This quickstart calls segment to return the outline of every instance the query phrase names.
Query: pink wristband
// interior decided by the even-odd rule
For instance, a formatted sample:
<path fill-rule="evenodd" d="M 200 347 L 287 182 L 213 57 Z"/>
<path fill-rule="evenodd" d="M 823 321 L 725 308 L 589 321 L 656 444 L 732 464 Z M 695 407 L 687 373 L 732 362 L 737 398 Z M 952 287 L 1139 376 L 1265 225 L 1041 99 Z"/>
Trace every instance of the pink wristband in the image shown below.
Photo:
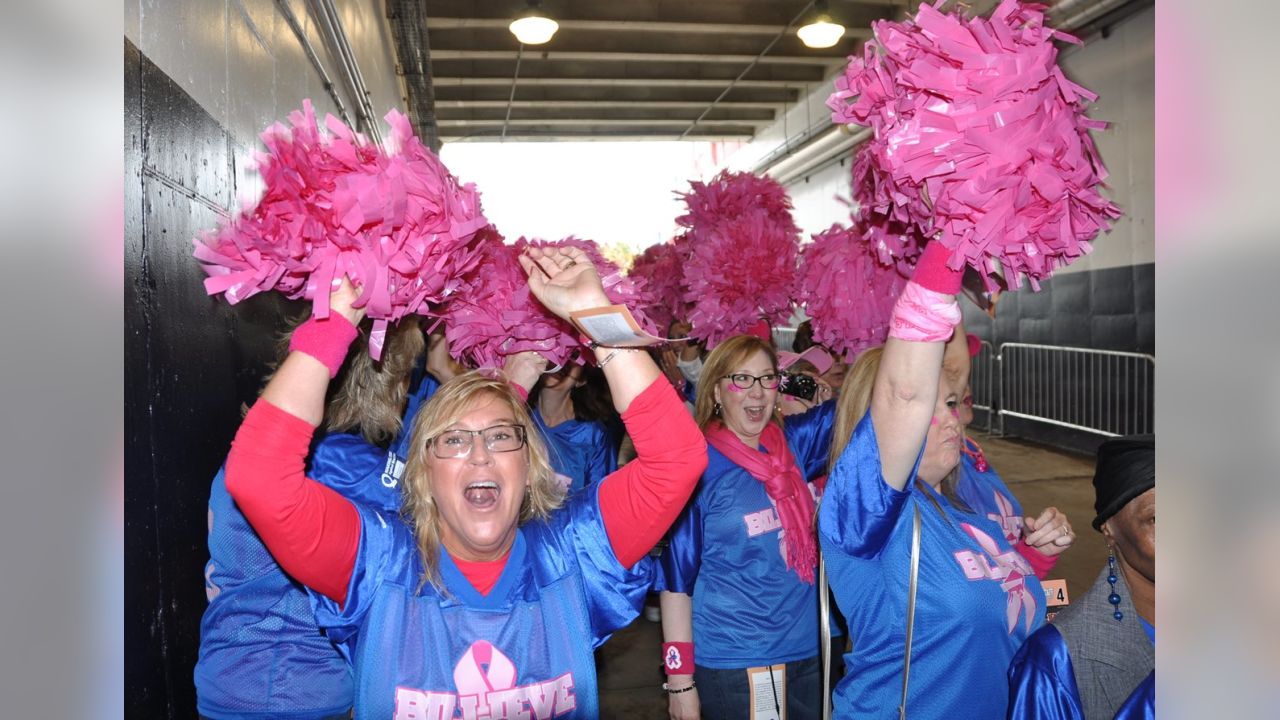
<path fill-rule="evenodd" d="M 926 245 L 918 261 L 911 279 L 924 288 L 947 295 L 954 295 L 960 292 L 962 285 L 964 266 L 954 271 L 948 264 L 952 253 L 941 241 L 933 240 Z"/>
<path fill-rule="evenodd" d="M 889 336 L 903 340 L 917 342 L 944 342 L 949 340 L 962 317 L 958 304 L 952 295 L 939 293 L 928 289 L 912 281 L 907 284 L 894 307 L 890 322 Z"/>
<path fill-rule="evenodd" d="M 1055 566 L 1059 556 L 1048 556 L 1027 544 L 1024 539 L 1020 539 L 1014 548 L 1031 566 L 1037 578 L 1044 579 Z"/>
<path fill-rule="evenodd" d="M 309 355 L 324 364 L 329 371 L 331 379 L 336 377 L 345 359 L 352 341 L 357 337 L 357 328 L 345 317 L 335 312 L 326 319 L 321 320 L 314 317 L 310 318 L 295 329 L 290 339 L 289 349 Z"/>
<path fill-rule="evenodd" d="M 668 642 L 663 644 L 663 660 L 666 675 L 694 675 L 694 647 L 692 642 Z"/>
<path fill-rule="evenodd" d="M 520 398 L 523 402 L 528 403 L 529 391 L 521 385 L 513 381 L 507 380 L 508 384 L 511 388 Z"/>

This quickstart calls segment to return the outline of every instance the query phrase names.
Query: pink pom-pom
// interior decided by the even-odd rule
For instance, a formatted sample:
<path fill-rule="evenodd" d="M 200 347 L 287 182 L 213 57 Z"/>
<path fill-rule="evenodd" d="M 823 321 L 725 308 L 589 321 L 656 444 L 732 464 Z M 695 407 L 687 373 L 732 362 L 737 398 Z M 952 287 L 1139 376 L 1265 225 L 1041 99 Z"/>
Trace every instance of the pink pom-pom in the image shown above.
<path fill-rule="evenodd" d="M 732 335 L 741 333 L 763 317 L 774 325 L 782 325 L 790 318 L 797 277 L 796 262 L 800 233 L 790 214 L 791 206 L 784 189 L 774 180 L 745 173 L 722 172 L 708 183 L 692 182 L 692 190 L 684 196 L 689 212 L 676 221 L 688 228 L 686 239 L 693 249 L 684 269 L 685 300 L 693 305 L 688 321 L 693 325 L 692 337 L 705 340 L 710 348 Z"/>
<path fill-rule="evenodd" d="M 526 276 L 518 261 L 519 250 L 505 243 L 495 227 L 481 230 L 479 246 L 482 257 L 480 264 L 466 279 L 467 287 L 429 314 L 443 320 L 451 355 L 466 365 L 482 368 L 501 368 L 506 356 L 526 351 L 537 351 L 557 366 L 578 359 L 582 345 L 573 326 L 550 313 L 530 293 Z"/>
<path fill-rule="evenodd" d="M 315 316 L 328 317 L 331 285 L 345 275 L 363 291 L 355 304 L 376 321 L 374 337 L 380 337 L 387 324 L 456 293 L 480 260 L 474 234 L 487 224 L 481 211 L 478 193 L 472 185 L 460 185 L 431 151 L 417 141 L 406 118 L 394 110 L 386 116 L 397 152 L 390 155 L 371 145 L 332 116 L 326 117 L 327 135 L 320 132 L 310 100 L 289 116 L 290 128 L 277 123 L 260 135 L 268 152 L 258 154 L 258 168 L 266 187 L 260 200 L 214 232 L 195 240 L 195 255 L 209 276 L 204 285 L 209 294 L 222 293 L 231 305 L 264 290 L 277 290 L 292 299 L 311 299 Z M 370 351 L 378 357 L 381 348 L 374 342 Z"/>
<path fill-rule="evenodd" d="M 679 249 L 673 241 L 647 247 L 634 261 L 628 275 L 638 283 L 642 283 L 650 298 L 650 304 L 644 308 L 646 314 L 657 322 L 664 334 L 674 320 L 687 318 L 691 309 L 684 299 L 683 274 L 684 262 Z"/>
<path fill-rule="evenodd" d="M 896 263 L 880 263 L 877 249 L 855 230 L 836 224 L 813 237 L 813 242 L 803 247 L 800 260 L 801 297 L 811 322 L 814 340 L 850 362 L 865 348 L 885 343 L 892 308 L 910 276 L 900 272 Z"/>
<path fill-rule="evenodd" d="M 1085 105 L 1097 96 L 1066 79 L 1058 65 L 1054 39 L 1077 41 L 1044 25 L 1044 6 L 1003 0 L 989 18 L 965 18 L 922 3 L 913 21 L 876 21 L 875 39 L 865 44 L 863 58 L 852 57 L 828 102 L 835 122 L 870 126 L 875 131 L 865 150 L 871 186 L 860 192 L 878 216 L 917 226 L 925 238 L 936 238 L 952 251 L 950 266 L 972 265 L 982 274 L 989 288 L 997 286 L 991 275 L 1000 269 L 1016 288 L 1025 274 L 1034 289 L 1040 280 L 1091 250 L 1090 242 L 1120 216 L 1120 210 L 1098 191 L 1107 174 L 1088 131 L 1106 126 L 1085 116 Z"/>
<path fill-rule="evenodd" d="M 557 241 L 521 238 L 515 244 L 517 251 L 521 252 L 528 247 L 575 247 L 584 251 L 591 260 L 600 278 L 606 294 L 612 303 L 627 306 L 642 329 L 655 336 L 662 336 L 662 331 L 647 312 L 653 301 L 643 283 L 637 282 L 623 273 L 616 263 L 604 257 L 597 243 L 588 239 L 582 239 L 571 236 Z"/>

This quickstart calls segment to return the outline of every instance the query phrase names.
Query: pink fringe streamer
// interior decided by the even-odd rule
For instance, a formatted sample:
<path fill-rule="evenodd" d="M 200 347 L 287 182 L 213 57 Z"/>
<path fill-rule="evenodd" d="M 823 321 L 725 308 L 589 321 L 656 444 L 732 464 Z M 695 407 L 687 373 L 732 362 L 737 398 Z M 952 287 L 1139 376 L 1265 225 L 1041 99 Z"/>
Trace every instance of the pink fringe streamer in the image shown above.
<path fill-rule="evenodd" d="M 710 348 L 727 338 L 743 332 L 763 317 L 775 326 L 785 324 L 792 311 L 792 301 L 796 291 L 799 230 L 790 214 L 791 204 L 783 188 L 776 181 L 746 173 L 731 173 L 725 170 L 708 183 L 693 182 L 691 191 L 683 195 L 689 211 L 676 222 L 687 228 L 684 239 L 693 248 L 684 268 L 685 300 L 693 306 L 688 320 L 693 324 L 692 337 L 705 340 Z"/>
<path fill-rule="evenodd" d="M 475 233 L 486 225 L 475 186 L 459 184 L 434 154 L 415 137 L 408 119 L 393 109 L 385 118 L 391 128 L 392 153 L 384 153 L 330 115 L 325 117 L 326 135 L 319 130 L 311 102 L 305 99 L 302 110 L 289 113 L 290 128 L 276 122 L 260 135 L 267 151 L 256 156 L 266 190 L 258 202 L 194 241 L 194 254 L 209 277 L 204 282 L 207 294 L 221 294 L 233 305 L 260 292 L 275 289 L 291 299 L 310 299 L 315 317 L 327 318 L 331 284 L 345 275 L 363 291 L 355 304 L 376 321 L 369 351 L 379 358 L 385 326 L 459 291 L 479 262 Z"/>
<path fill-rule="evenodd" d="M 547 311 L 530 293 L 526 276 L 518 261 L 519 250 L 506 244 L 498 231 L 491 226 L 481 231 L 479 246 L 482 257 L 480 264 L 466 279 L 466 288 L 432 311 L 431 316 L 443 319 L 451 356 L 468 366 L 482 368 L 501 368 L 506 356 L 525 351 L 536 351 L 558 366 L 575 359 L 581 347 L 573 327 Z"/>
<path fill-rule="evenodd" d="M 903 274 L 895 263 L 882 263 L 874 246 L 855 230 L 836 224 L 813 237 L 813 242 L 802 247 L 800 262 L 800 301 L 804 302 L 812 326 L 814 340 L 850 363 L 865 349 L 885 342 L 894 305 L 908 281 L 909 274 Z"/>
<path fill-rule="evenodd" d="M 1122 211 L 1098 192 L 1107 174 L 1088 131 L 1106 128 L 1106 124 L 1086 117 L 1085 106 L 1097 96 L 1067 79 L 1059 67 L 1053 40 L 1079 41 L 1044 25 L 1044 6 L 1003 0 L 989 18 L 964 18 L 923 4 L 912 21 L 878 21 L 873 25 L 875 39 L 865 44 L 863 58 L 853 57 L 828 101 L 835 122 L 870 126 L 875 132 L 865 151 L 869 187 L 859 191 L 868 213 L 918 228 L 924 237 L 937 238 L 952 251 L 951 266 L 973 265 L 991 290 L 997 285 L 990 275 L 1000 269 L 1014 288 L 1025 274 L 1034 290 L 1040 281 L 1091 250 L 1092 239 L 1109 228 Z"/>
<path fill-rule="evenodd" d="M 664 336 L 674 320 L 687 318 L 691 310 L 690 305 L 684 301 L 683 270 L 685 262 L 677 245 L 672 241 L 647 247 L 634 261 L 628 275 L 638 283 L 642 283 L 650 298 L 650 304 L 644 308 L 645 313 L 659 325 Z"/>

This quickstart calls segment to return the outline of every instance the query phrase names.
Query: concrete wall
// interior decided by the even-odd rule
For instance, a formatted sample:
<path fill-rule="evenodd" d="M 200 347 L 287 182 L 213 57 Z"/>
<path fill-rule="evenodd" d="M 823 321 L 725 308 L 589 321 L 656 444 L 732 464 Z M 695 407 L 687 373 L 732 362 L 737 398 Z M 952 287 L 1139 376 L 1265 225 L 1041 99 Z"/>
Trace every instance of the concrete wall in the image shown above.
<path fill-rule="evenodd" d="M 205 607 L 206 517 L 210 481 L 224 458 L 239 422 L 239 404 L 255 397 L 286 312 L 296 310 L 273 293 L 250 299 L 233 309 L 202 292 L 203 273 L 191 255 L 191 239 L 234 209 L 238 197 L 257 195 L 261 184 L 248 169 L 258 132 L 311 98 L 321 114 L 336 109 L 297 39 L 272 0 L 185 2 L 150 0 L 125 4 L 124 80 L 125 100 L 125 518 L 126 526 L 125 573 L 126 717 L 190 718 L 196 715 L 192 673 L 198 648 L 200 619 Z M 388 29 L 379 0 L 338 0 L 338 8 L 379 117 L 392 107 L 403 107 Z M 340 80 L 334 63 L 302 0 L 287 0 L 334 81 Z M 348 109 L 356 104 L 343 93 Z"/>

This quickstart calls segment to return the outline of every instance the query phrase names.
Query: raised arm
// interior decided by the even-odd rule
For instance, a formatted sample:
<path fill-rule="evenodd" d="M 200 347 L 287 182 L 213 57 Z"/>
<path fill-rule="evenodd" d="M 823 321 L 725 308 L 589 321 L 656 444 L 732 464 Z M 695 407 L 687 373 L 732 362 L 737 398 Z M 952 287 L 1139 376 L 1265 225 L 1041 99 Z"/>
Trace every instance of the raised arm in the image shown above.
<path fill-rule="evenodd" d="M 309 320 L 294 332 L 290 352 L 244 420 L 227 459 L 226 488 L 283 569 L 294 578 L 338 602 L 344 601 L 358 546 L 360 523 L 355 507 L 336 492 L 303 476 L 304 461 L 313 431 L 323 419 L 326 389 L 342 362 L 364 312 L 350 306 L 357 294 L 345 278 L 331 300 L 332 317 L 326 320 Z"/>
<path fill-rule="evenodd" d="M 594 351 L 607 379 L 614 402 L 634 442 L 638 457 L 600 483 L 599 495 L 600 511 L 615 554 L 622 565 L 630 568 L 654 546 L 678 515 L 707 463 L 706 442 L 676 393 L 645 349 L 597 347 Z M 587 255 L 575 247 L 562 248 L 531 248 L 519 259 L 529 277 L 530 290 L 550 311 L 565 319 L 574 311 L 610 305 L 595 269 Z"/>
<path fill-rule="evenodd" d="M 962 317 L 954 295 L 960 291 L 962 272 L 946 267 L 948 250 L 935 240 L 925 248 L 912 279 L 895 306 L 880 366 L 874 383 L 870 410 L 881 460 L 882 474 L 887 484 L 899 491 L 906 486 L 924 443 L 935 408 L 945 345 Z"/>

